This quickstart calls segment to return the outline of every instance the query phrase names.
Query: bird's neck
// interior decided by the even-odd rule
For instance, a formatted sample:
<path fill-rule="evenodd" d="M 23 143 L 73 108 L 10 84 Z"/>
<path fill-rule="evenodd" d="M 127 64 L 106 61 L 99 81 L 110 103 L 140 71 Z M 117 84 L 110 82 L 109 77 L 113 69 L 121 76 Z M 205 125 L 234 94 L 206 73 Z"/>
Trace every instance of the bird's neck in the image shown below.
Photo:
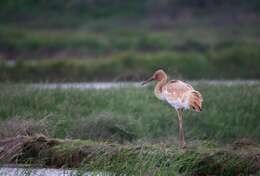
<path fill-rule="evenodd" d="M 162 100 L 163 99 L 162 94 L 162 90 L 163 86 L 167 83 L 167 77 L 164 77 L 162 80 L 158 81 L 154 89 L 154 94 L 155 92 L 156 97 Z"/>

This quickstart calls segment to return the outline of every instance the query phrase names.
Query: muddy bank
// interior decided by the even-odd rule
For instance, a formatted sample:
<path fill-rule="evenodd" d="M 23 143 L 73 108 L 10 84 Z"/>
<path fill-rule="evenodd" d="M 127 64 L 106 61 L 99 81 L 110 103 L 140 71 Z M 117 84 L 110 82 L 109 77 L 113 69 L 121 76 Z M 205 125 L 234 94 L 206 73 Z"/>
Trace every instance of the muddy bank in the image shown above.
<path fill-rule="evenodd" d="M 50 139 L 42 135 L 32 137 L 22 136 L 0 140 L 0 163 L 11 164 L 30 164 L 44 167 L 61 168 L 83 168 L 92 171 L 102 170 L 111 171 L 115 173 L 136 174 L 138 173 L 151 175 L 173 173 L 182 173 L 192 175 L 246 175 L 258 173 L 260 169 L 260 149 L 258 144 L 246 139 L 240 140 L 233 143 L 222 148 L 218 148 L 204 145 L 198 146 L 184 150 L 179 150 L 176 146 L 172 146 L 161 144 L 144 144 L 140 145 L 136 144 L 123 145 L 111 143 L 97 143 L 92 141 L 70 140 Z"/>

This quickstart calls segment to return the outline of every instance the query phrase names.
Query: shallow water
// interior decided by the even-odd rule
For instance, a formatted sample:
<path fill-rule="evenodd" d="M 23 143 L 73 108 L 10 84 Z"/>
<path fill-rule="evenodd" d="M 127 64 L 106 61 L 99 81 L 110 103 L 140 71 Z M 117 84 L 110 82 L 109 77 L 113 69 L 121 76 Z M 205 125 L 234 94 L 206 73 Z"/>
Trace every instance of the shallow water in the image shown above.
<path fill-rule="evenodd" d="M 66 89 L 74 88 L 77 89 L 102 89 L 117 88 L 130 87 L 128 86 L 139 87 L 142 85 L 140 83 L 134 82 L 92 82 L 90 83 L 86 82 L 84 83 L 45 83 L 33 84 L 31 85 L 35 88 L 46 89 L 57 89 L 55 88 Z"/>
<path fill-rule="evenodd" d="M 58 88 L 63 89 L 69 89 L 73 88 L 78 89 L 104 89 L 117 88 L 134 87 L 142 87 L 141 82 L 93 82 L 89 83 L 85 82 L 87 83 L 43 83 L 33 84 L 31 85 L 35 88 L 46 89 L 54 89 Z M 227 86 L 238 85 L 253 85 L 260 84 L 260 80 L 198 80 L 194 81 L 185 81 L 190 84 L 193 85 L 205 84 L 210 85 L 223 85 Z"/>
<path fill-rule="evenodd" d="M 9 167 L 0 167 L 0 176 L 74 176 L 75 175 L 80 176 L 78 175 L 87 176 L 107 176 L 112 175 L 104 172 L 82 172 L 74 170 L 57 169 L 41 168 L 25 168 L 19 167 L 21 168 Z"/>

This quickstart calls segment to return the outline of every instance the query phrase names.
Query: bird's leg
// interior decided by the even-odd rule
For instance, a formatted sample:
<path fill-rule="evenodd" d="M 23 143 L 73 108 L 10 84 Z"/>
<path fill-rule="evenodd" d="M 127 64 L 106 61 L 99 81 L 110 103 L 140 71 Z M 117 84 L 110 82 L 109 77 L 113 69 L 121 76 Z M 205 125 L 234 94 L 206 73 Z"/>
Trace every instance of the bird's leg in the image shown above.
<path fill-rule="evenodd" d="M 182 109 L 178 109 L 177 111 L 178 115 L 179 125 L 179 144 L 181 148 L 185 148 L 186 146 L 184 136 L 183 121 L 183 111 Z"/>

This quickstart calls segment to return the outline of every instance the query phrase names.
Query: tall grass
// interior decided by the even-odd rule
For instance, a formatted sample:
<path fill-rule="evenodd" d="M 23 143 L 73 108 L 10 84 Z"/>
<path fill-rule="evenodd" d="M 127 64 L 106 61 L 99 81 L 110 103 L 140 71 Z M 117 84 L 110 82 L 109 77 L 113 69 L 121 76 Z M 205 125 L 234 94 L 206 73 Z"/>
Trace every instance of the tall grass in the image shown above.
<path fill-rule="evenodd" d="M 63 90 L 58 89 L 52 90 L 38 90 L 30 88 L 26 86 L 10 85 L 1 85 L 0 100 L 0 117 L 3 124 L 5 119 L 15 118 L 40 120 L 43 119 L 48 122 L 48 131 L 50 136 L 64 138 L 64 137 L 88 139 L 103 140 L 109 140 L 121 142 L 141 139 L 156 140 L 166 138 L 176 140 L 178 133 L 177 116 L 175 110 L 165 103 L 158 100 L 154 97 L 151 87 L 141 89 L 135 88 L 100 90 L 77 90 L 73 89 Z M 216 140 L 220 142 L 225 142 L 245 137 L 254 139 L 259 141 L 260 128 L 258 126 L 260 112 L 259 105 L 259 100 L 260 96 L 259 85 L 251 86 L 233 86 L 201 85 L 196 87 L 202 94 L 204 98 L 203 110 L 201 113 L 191 112 L 185 112 L 184 125 L 185 123 L 185 130 L 188 141 L 192 139 L 203 139 Z"/>

